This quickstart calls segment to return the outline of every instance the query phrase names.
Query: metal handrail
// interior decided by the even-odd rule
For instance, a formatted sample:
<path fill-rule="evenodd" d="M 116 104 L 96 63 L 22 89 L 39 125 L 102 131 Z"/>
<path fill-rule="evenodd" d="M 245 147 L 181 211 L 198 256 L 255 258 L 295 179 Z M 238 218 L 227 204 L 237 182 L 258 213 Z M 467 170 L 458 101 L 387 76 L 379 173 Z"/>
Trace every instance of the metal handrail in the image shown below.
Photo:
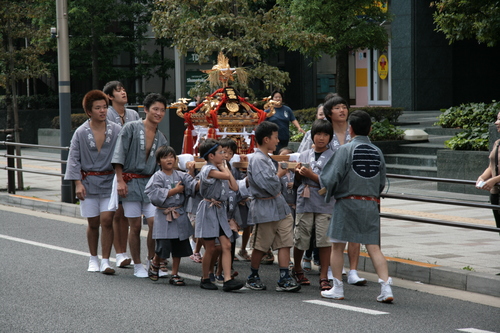
<path fill-rule="evenodd" d="M 16 189 L 15 178 L 15 172 L 19 172 L 23 173 L 26 172 L 30 173 L 46 175 L 51 176 L 64 177 L 64 174 L 47 172 L 20 168 L 16 168 L 14 161 L 19 160 L 25 159 L 30 160 L 52 162 L 60 164 L 66 164 L 68 161 L 60 160 L 56 160 L 47 158 L 43 158 L 31 156 L 24 156 L 15 154 L 15 147 L 35 148 L 54 149 L 64 151 L 68 151 L 70 147 L 65 147 L 44 145 L 40 145 L 21 143 L 14 142 L 12 135 L 8 135 L 6 141 L 0 141 L 0 145 L 4 145 L 7 146 L 7 153 L 2 155 L 7 158 L 7 166 L 0 168 L 1 169 L 7 170 L 8 176 L 8 192 L 14 194 Z"/>
<path fill-rule="evenodd" d="M 442 178 L 433 177 L 415 176 L 408 175 L 394 174 L 386 174 L 387 177 L 390 178 L 408 179 L 411 180 L 421 180 L 438 182 L 451 183 L 458 184 L 475 185 L 476 183 L 475 181 L 471 180 L 462 180 L 458 179 Z"/>
<path fill-rule="evenodd" d="M 440 225 L 464 228 L 485 231 L 500 232 L 500 228 L 492 227 L 484 225 L 479 225 L 433 219 L 422 218 L 413 216 L 393 214 L 390 214 L 379 212 L 380 217 L 403 220 Z M 500 205 L 482 204 L 456 200 L 436 199 L 430 199 L 411 195 L 382 193 L 381 198 L 391 198 L 411 201 L 415 201 L 462 206 L 468 207 L 492 209 L 500 210 Z M 385 174 L 389 178 L 393 178 L 413 180 L 439 182 L 470 185 L 476 185 L 475 181 L 444 178 L 426 177 L 395 174 Z"/>
<path fill-rule="evenodd" d="M 67 161 L 65 160 L 56 160 L 52 159 L 35 157 L 26 155 L 14 155 L 4 154 L 0 156 L 11 158 L 19 158 L 29 160 L 41 161 L 52 162 L 62 164 L 67 164 Z"/>
<path fill-rule="evenodd" d="M 12 142 L 8 141 L 0 141 L 0 145 L 13 146 L 25 147 L 32 148 L 40 148 L 64 150 L 69 151 L 69 147 L 52 146 L 46 145 L 29 144 Z M 17 156 L 15 157 L 19 158 L 21 157 Z"/>

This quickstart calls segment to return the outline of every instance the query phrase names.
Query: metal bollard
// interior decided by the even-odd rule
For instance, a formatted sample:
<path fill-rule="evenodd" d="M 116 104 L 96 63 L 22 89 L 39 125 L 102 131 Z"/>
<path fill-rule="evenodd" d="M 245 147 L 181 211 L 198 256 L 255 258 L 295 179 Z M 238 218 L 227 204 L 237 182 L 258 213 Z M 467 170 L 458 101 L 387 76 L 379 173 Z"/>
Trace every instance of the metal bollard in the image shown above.
<path fill-rule="evenodd" d="M 16 186 L 15 181 L 15 171 L 13 170 L 9 170 L 7 171 L 8 175 L 8 193 L 16 194 L 15 193 Z M 7 166 L 10 168 L 15 168 L 15 159 L 11 157 L 10 157 L 8 158 L 7 159 Z M 7 151 L 7 155 L 14 155 L 15 147 L 16 146 L 10 145 L 6 145 Z M 6 137 L 6 142 L 14 142 L 14 138 L 12 134 L 8 134 Z"/>

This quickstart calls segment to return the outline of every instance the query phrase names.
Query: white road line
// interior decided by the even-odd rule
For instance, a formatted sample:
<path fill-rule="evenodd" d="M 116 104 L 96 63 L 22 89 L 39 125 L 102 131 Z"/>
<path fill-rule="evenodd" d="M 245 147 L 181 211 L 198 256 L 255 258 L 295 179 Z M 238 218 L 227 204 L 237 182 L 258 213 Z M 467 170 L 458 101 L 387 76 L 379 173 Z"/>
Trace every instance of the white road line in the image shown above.
<path fill-rule="evenodd" d="M 351 311 L 359 312 L 372 315 L 376 315 L 391 314 L 388 312 L 384 312 L 367 309 L 358 307 L 351 306 L 339 304 L 339 303 L 330 302 L 318 300 L 308 300 L 303 302 L 319 305 L 346 310 Z"/>
<path fill-rule="evenodd" d="M 494 333 L 496 332 L 483 330 L 472 328 L 463 328 L 462 329 L 458 329 L 456 330 L 462 332 L 477 333 Z"/>
<path fill-rule="evenodd" d="M 9 236 L 0 234 L 0 238 L 18 242 L 32 245 L 46 248 L 63 252 L 89 257 L 91 255 L 87 252 L 84 252 L 66 248 L 61 247 L 42 243 L 23 239 Z M 112 262 L 116 262 L 116 258 L 110 258 L 111 263 Z M 98 257 L 102 258 L 101 256 Z"/>

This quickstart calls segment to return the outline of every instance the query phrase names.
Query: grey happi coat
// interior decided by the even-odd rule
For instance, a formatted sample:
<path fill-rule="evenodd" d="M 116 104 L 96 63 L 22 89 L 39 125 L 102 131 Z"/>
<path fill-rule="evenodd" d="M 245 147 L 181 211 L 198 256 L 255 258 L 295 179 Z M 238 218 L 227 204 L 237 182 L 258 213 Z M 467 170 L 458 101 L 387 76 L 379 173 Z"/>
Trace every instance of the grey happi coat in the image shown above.
<path fill-rule="evenodd" d="M 196 181 L 189 174 L 177 170 L 173 170 L 172 175 L 167 175 L 160 169 L 151 177 L 145 188 L 145 193 L 156 208 L 152 235 L 153 239 L 176 239 L 183 240 L 187 239 L 192 235 L 194 231 L 190 221 L 184 208 L 187 197 L 193 195 L 195 191 Z M 184 188 L 184 192 L 168 197 L 168 192 L 175 187 L 180 180 Z M 179 216 L 167 222 L 166 208 L 175 207 L 175 211 L 179 214 Z"/>
<path fill-rule="evenodd" d="M 341 199 L 353 195 L 358 196 L 379 197 L 385 186 L 386 176 L 386 169 L 384 157 L 379 148 L 372 144 L 367 136 L 355 136 L 351 142 L 340 147 L 331 159 L 326 164 L 320 178 L 320 182 L 327 190 L 325 201 L 329 203 L 331 196 L 336 199 L 328 232 L 329 238 L 345 241 L 366 244 L 380 244 L 380 223 L 379 208 L 377 202 L 369 200 L 347 199 Z"/>
<path fill-rule="evenodd" d="M 88 120 L 76 130 L 72 138 L 67 162 L 67 166 L 64 178 L 66 180 L 82 180 L 82 183 L 85 188 L 88 198 L 110 198 L 114 174 L 87 176 L 83 181 L 81 171 L 96 171 L 100 172 L 107 171 L 113 171 L 113 167 L 111 163 L 111 157 L 114 150 L 121 127 L 114 123 L 107 121 L 106 126 L 105 140 L 100 151 L 98 151 L 94 137 L 93 131 L 90 127 L 90 120 Z"/>
<path fill-rule="evenodd" d="M 146 157 L 146 142 L 144 125 L 142 120 L 130 122 L 125 124 L 119 134 L 111 163 L 116 164 L 122 164 L 124 173 L 132 173 L 151 176 L 157 170 L 158 166 L 156 162 L 155 154 L 157 147 L 168 143 L 163 133 L 157 130 L 154 139 L 149 155 Z M 144 190 L 149 178 L 147 178 L 138 178 L 132 179 L 127 183 L 128 189 L 128 193 L 127 197 L 121 197 L 121 201 L 150 202 L 149 198 L 144 194 Z"/>

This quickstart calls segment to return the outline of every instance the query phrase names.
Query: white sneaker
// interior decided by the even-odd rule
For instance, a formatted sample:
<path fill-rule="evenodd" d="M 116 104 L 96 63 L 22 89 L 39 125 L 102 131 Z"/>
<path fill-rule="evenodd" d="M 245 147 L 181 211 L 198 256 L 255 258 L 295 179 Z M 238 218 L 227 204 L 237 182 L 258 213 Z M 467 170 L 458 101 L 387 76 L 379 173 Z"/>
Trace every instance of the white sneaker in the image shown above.
<path fill-rule="evenodd" d="M 343 300 L 344 298 L 344 293 L 343 282 L 335 278 L 332 280 L 334 281 L 333 286 L 334 287 L 329 290 L 325 291 L 321 291 L 321 296 L 325 298 L 328 298 L 338 300 Z"/>
<path fill-rule="evenodd" d="M 144 266 L 141 264 L 134 264 L 134 276 L 135 276 L 139 278 L 146 278 L 148 277 L 148 273 Z"/>
<path fill-rule="evenodd" d="M 392 279 L 390 276 L 386 282 L 379 278 L 378 281 L 381 285 L 381 294 L 377 297 L 377 301 L 380 302 L 387 303 L 391 303 L 394 299 L 391 287 L 392 283 Z"/>
<path fill-rule="evenodd" d="M 100 271 L 99 262 L 98 256 L 90 256 L 89 260 L 88 269 L 89 272 L 98 272 Z"/>
<path fill-rule="evenodd" d="M 345 268 L 343 266 L 342 271 L 342 275 L 347 275 Z"/>
<path fill-rule="evenodd" d="M 101 262 L 100 268 L 100 272 L 107 275 L 111 275 L 115 273 L 115 270 L 111 267 L 109 263 L 109 259 L 102 259 Z"/>
<path fill-rule="evenodd" d="M 129 258 L 128 257 L 126 253 L 119 253 L 121 254 L 116 254 L 116 266 L 122 268 L 124 268 L 131 264 L 131 259 Z"/>
<path fill-rule="evenodd" d="M 359 285 L 357 286 L 365 285 L 367 282 L 367 280 L 363 278 L 360 278 L 357 273 L 357 270 L 350 270 L 348 274 L 348 284 L 353 285 Z"/>
<path fill-rule="evenodd" d="M 160 278 L 164 278 L 168 276 L 168 272 L 165 272 L 160 269 L 158 271 L 158 277 Z"/>

